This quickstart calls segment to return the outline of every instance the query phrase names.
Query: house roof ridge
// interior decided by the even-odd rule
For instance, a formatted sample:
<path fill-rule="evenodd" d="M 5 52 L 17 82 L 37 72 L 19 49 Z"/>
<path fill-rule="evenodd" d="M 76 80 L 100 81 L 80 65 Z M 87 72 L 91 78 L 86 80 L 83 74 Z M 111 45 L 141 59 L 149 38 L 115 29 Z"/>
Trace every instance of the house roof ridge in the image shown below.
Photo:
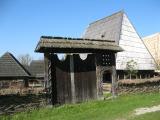
<path fill-rule="evenodd" d="M 27 74 L 23 76 L 30 76 L 30 72 L 16 59 L 13 55 L 13 54 L 9 52 L 5 52 L 1 57 L 0 60 L 4 58 L 3 57 L 7 56 L 11 59 L 12 59 L 19 69 L 20 69 L 25 73 L 23 74 Z"/>
<path fill-rule="evenodd" d="M 102 18 L 90 23 L 89 25 L 91 25 L 102 20 L 109 18 L 116 15 L 120 13 L 124 14 L 125 13 L 124 10 L 120 10 L 120 11 L 114 13 L 108 16 Z"/>

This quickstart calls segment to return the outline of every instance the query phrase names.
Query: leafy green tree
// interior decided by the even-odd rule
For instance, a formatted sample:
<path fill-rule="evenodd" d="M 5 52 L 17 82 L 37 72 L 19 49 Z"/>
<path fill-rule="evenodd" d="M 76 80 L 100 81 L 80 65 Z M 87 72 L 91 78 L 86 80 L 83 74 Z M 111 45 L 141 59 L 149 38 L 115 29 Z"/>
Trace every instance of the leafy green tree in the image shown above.
<path fill-rule="evenodd" d="M 160 64 L 158 65 L 157 66 L 157 70 L 160 70 Z"/>
<path fill-rule="evenodd" d="M 126 65 L 126 72 L 128 77 L 133 77 L 131 76 L 135 77 L 137 74 L 138 70 L 136 70 L 137 66 L 137 62 L 133 61 L 135 60 L 131 60 L 127 62 Z"/>

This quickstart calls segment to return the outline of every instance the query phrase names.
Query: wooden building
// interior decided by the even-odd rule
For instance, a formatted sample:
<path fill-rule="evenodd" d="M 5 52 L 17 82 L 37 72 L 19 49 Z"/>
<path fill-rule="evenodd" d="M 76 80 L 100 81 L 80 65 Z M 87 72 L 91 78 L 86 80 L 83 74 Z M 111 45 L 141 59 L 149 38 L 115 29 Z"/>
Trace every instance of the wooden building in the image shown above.
<path fill-rule="evenodd" d="M 160 33 L 156 33 L 151 35 L 150 35 L 143 38 L 143 40 L 146 46 L 155 60 L 155 61 L 157 64 L 157 69 L 160 69 Z"/>
<path fill-rule="evenodd" d="M 18 87 L 27 87 L 28 85 L 28 79 L 30 75 L 30 74 L 20 63 L 11 53 L 7 52 L 5 54 L 0 57 L 0 88 Z"/>
<path fill-rule="evenodd" d="M 89 25 L 85 32 L 83 36 L 84 39 L 91 39 L 108 40 L 112 40 L 122 48 L 124 49 L 124 51 L 116 54 L 116 68 L 119 78 L 124 78 L 126 69 L 126 63 L 132 60 L 136 62 L 137 64 L 134 69 L 138 71 L 137 77 L 139 78 L 140 77 L 153 76 L 153 75 L 155 68 L 155 63 L 153 58 L 148 50 L 144 44 L 142 39 L 141 38 L 133 25 L 130 21 L 128 17 L 124 12 L 125 11 L 120 11 L 109 16 L 96 21 L 90 24 Z"/>
<path fill-rule="evenodd" d="M 115 56 L 116 52 L 122 51 L 122 49 L 112 41 L 104 41 L 92 39 L 92 40 L 88 39 L 74 38 L 52 37 L 48 37 L 42 36 L 37 46 L 35 51 L 38 52 L 44 53 L 45 67 L 45 73 L 46 87 L 48 90 L 48 103 L 53 104 L 75 103 L 85 101 L 92 99 L 96 99 L 102 96 L 102 79 L 104 72 L 108 71 L 112 77 L 112 82 L 113 94 L 115 94 L 116 82 Z M 65 59 L 59 60 L 56 53 L 67 53 Z M 80 53 L 87 53 L 85 57 L 81 57 Z"/>
<path fill-rule="evenodd" d="M 28 69 L 31 74 L 29 82 L 29 86 L 32 87 L 44 87 L 44 60 L 32 60 L 29 66 L 28 65 Z"/>

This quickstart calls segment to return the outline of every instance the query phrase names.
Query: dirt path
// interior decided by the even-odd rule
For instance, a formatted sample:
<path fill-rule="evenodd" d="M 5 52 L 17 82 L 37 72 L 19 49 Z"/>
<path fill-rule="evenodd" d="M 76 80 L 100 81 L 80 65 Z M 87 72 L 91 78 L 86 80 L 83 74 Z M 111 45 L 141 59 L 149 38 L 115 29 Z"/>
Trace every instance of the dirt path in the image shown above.
<path fill-rule="evenodd" d="M 135 115 L 139 115 L 152 112 L 160 111 L 160 105 L 156 106 L 142 108 L 135 109 L 135 114 L 134 112 Z"/>

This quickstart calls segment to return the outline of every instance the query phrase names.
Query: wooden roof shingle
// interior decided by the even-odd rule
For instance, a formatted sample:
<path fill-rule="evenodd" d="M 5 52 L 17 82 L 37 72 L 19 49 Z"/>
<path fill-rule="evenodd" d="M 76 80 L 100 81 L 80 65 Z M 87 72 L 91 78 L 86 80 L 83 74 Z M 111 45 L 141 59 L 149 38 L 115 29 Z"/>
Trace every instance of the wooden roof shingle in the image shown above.
<path fill-rule="evenodd" d="M 23 66 L 11 53 L 7 52 L 5 54 L 0 57 L 0 78 L 19 78 L 28 77 L 30 74 Z"/>
<path fill-rule="evenodd" d="M 44 60 L 32 60 L 31 64 L 30 62 L 29 70 L 32 76 L 35 77 L 44 77 Z"/>
<path fill-rule="evenodd" d="M 120 11 L 111 15 L 96 21 L 90 24 L 89 25 L 85 32 L 83 36 L 83 38 L 92 39 L 110 40 L 115 41 L 117 44 L 118 42 L 120 37 L 122 22 L 124 11 Z"/>
<path fill-rule="evenodd" d="M 109 50 L 107 51 L 117 52 L 122 51 L 122 48 L 118 46 L 115 42 L 107 40 L 88 39 L 76 38 L 72 38 L 54 37 L 42 36 L 35 50 L 37 52 L 47 52 L 64 53 L 94 53 L 101 51 L 101 52 L 104 51 Z"/>

